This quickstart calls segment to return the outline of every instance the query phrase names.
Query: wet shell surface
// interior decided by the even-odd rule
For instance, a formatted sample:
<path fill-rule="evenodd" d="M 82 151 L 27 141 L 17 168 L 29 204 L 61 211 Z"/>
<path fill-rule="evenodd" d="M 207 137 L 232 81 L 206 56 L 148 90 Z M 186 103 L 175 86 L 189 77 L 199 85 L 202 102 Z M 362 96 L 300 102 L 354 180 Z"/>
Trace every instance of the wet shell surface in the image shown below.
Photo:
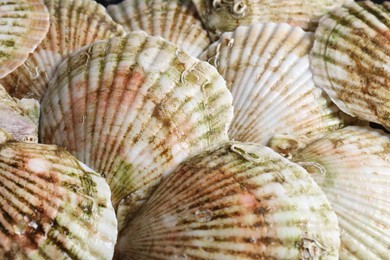
<path fill-rule="evenodd" d="M 16 1 L 0 0 L 0 73 L 0 78 L 2 78 L 13 71 L 22 64 L 27 58 L 29 54 L 33 52 L 40 42 L 41 43 L 49 29 L 49 14 L 42 0 L 20 0 Z"/>
<path fill-rule="evenodd" d="M 329 11 L 340 6 L 345 2 L 350 0 L 291 0 L 287 1 L 273 0 L 193 0 L 194 3 L 203 21 L 211 34 L 215 36 L 225 32 L 234 31 L 239 25 L 250 25 L 256 23 L 272 22 L 279 23 L 288 23 L 294 26 L 298 26 L 306 30 L 314 31 L 320 18 Z"/>
<path fill-rule="evenodd" d="M 110 201 L 110 191 L 108 185 L 102 177 L 79 162 L 67 152 L 55 146 L 36 144 L 8 143 L 0 146 L 0 259 L 112 259 L 117 236 L 117 224 L 114 211 Z"/>
<path fill-rule="evenodd" d="M 296 154 L 293 160 L 307 169 L 315 180 L 325 193 L 338 217 L 341 235 L 341 244 L 340 259 L 387 259 L 390 255 L 390 137 L 382 132 L 367 128 L 354 126 L 339 130 L 308 146 Z"/>
<path fill-rule="evenodd" d="M 218 149 L 206 151 L 183 163 L 169 176 L 161 184 L 133 221 L 129 224 L 119 236 L 115 254 L 121 259 L 275 259 L 337 259 L 339 246 L 339 232 L 337 219 L 324 194 L 304 169 L 290 162 L 268 148 L 257 145 L 233 142 L 222 145 Z"/>
<path fill-rule="evenodd" d="M 48 81 L 52 78 L 54 72 L 63 59 L 76 50 L 95 41 L 106 39 L 116 36 L 121 36 L 125 34 L 123 28 L 114 22 L 107 13 L 104 7 L 91 0 L 44 0 L 50 13 L 50 29 L 45 39 L 38 47 L 28 58 L 26 62 L 15 71 L 5 78 L 0 80 L 0 83 L 8 90 L 11 95 L 19 98 L 30 97 L 40 100 L 46 89 Z"/>
<path fill-rule="evenodd" d="M 390 5 L 387 1 L 382 5 L 377 5 L 369 1 L 347 4 L 321 19 L 319 27 L 315 35 L 315 41 L 311 56 L 312 67 L 316 84 L 327 92 L 331 98 L 344 112 L 368 121 L 379 123 L 390 130 Z"/>
<path fill-rule="evenodd" d="M 343 125 L 343 121 L 339 116 L 339 111 L 326 96 L 325 92 L 315 86 L 310 68 L 309 57 L 309 52 L 312 45 L 312 33 L 305 33 L 302 29 L 285 24 L 265 23 L 238 27 L 234 32 L 224 33 L 219 40 L 211 45 L 206 52 L 201 55 L 201 59 L 207 60 L 216 67 L 225 80 L 233 95 L 233 105 L 235 109 L 235 116 L 229 131 L 230 137 L 235 140 L 249 142 L 254 142 L 266 145 L 270 144 L 274 148 L 282 153 L 287 153 L 323 136 Z"/>
<path fill-rule="evenodd" d="M 200 55 L 211 43 L 206 30 L 204 29 L 195 9 L 191 1 L 187 0 L 126 0 L 116 5 L 110 5 L 107 9 L 109 13 L 117 23 L 121 24 L 128 32 L 138 30 L 142 30 L 153 36 L 160 36 L 180 46 L 183 50 L 196 57 Z"/>
<path fill-rule="evenodd" d="M 0 136 L 0 140 L 14 140 L 22 142 L 30 142 L 34 143 L 38 142 L 38 127 L 39 107 L 39 103 L 35 100 L 29 100 L 25 99 L 21 101 L 16 100 L 11 97 L 4 88 L 4 87 L 0 85 L 0 129 L 3 133 L 2 136 L 7 136 L 7 138 L 1 137 Z"/>
<path fill-rule="evenodd" d="M 168 173 L 187 157 L 194 154 L 211 145 L 215 145 L 227 140 L 227 129 L 233 115 L 231 103 L 232 99 L 223 79 L 211 65 L 191 57 L 173 44 L 158 37 L 152 37 L 143 32 L 134 32 L 125 37 L 97 43 L 83 49 L 66 59 L 59 68 L 47 91 L 43 100 L 40 132 L 43 142 L 57 144 L 65 147 L 80 160 L 97 171 L 105 175 L 113 194 L 112 201 L 116 207 L 120 200 L 129 195 L 126 203 L 136 204 L 145 199 L 159 182 L 162 176 Z"/>

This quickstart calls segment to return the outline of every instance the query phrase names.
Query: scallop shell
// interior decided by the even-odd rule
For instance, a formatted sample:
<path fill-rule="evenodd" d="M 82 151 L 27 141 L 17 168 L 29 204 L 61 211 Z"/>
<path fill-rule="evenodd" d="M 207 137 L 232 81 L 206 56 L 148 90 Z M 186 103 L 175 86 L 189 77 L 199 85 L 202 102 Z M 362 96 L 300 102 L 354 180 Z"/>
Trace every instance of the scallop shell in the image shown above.
<path fill-rule="evenodd" d="M 302 168 L 290 162 L 268 148 L 258 145 L 234 142 L 221 145 L 218 149 L 206 151 L 184 162 L 169 176 L 163 181 L 136 217 L 124 230 L 118 239 L 115 254 L 121 259 L 184 258 L 197 259 L 337 259 L 340 241 L 337 218 L 325 196 L 306 171 Z"/>
<path fill-rule="evenodd" d="M 123 28 L 114 22 L 107 13 L 104 7 L 91 0 L 44 0 L 50 12 L 50 29 L 48 35 L 35 51 L 30 55 L 25 63 L 15 71 L 5 78 L 0 80 L 0 83 L 8 90 L 11 95 L 19 98 L 32 97 L 40 100 L 46 89 L 48 81 L 51 79 L 57 67 L 65 57 L 74 51 L 97 40 L 107 39 L 116 36 L 121 36 L 125 34 Z"/>
<path fill-rule="evenodd" d="M 337 131 L 308 146 L 296 154 L 293 159 L 311 172 L 312 176 L 327 196 L 338 217 L 341 233 L 341 244 L 340 259 L 387 259 L 390 255 L 390 147 L 390 137 L 382 132 L 367 128 L 351 126 Z"/>
<path fill-rule="evenodd" d="M 329 11 L 351 0 L 292 0 L 288 1 L 272 0 L 208 0 L 193 0 L 194 3 L 204 23 L 212 35 L 216 36 L 224 32 L 234 31 L 239 25 L 251 25 L 255 23 L 271 22 L 280 23 L 288 23 L 294 26 L 298 26 L 306 30 L 314 31 L 318 24 L 320 18 Z"/>
<path fill-rule="evenodd" d="M 38 122 L 32 120 L 37 120 L 39 116 L 39 102 L 31 100 L 23 100 L 23 102 L 18 101 L 13 99 L 7 92 L 4 87 L 0 85 L 0 129 L 3 132 L 0 143 L 5 142 L 5 140 L 13 140 L 25 142 L 31 142 L 36 143 L 38 140 Z M 7 135 L 7 138 L 3 137 Z"/>
<path fill-rule="evenodd" d="M 381 124 L 390 130 L 390 6 L 388 2 L 383 5 L 377 5 L 369 1 L 347 4 L 321 19 L 315 38 L 315 43 L 311 55 L 312 67 L 316 84 L 327 92 L 333 101 L 346 113 L 363 119 Z"/>
<path fill-rule="evenodd" d="M 36 144 L 8 143 L 0 146 L 0 259 L 112 259 L 117 236 L 117 225 L 114 211 L 110 201 L 110 191 L 108 185 L 102 177 L 79 162 L 67 152 L 54 146 Z"/>
<path fill-rule="evenodd" d="M 216 145 L 228 139 L 227 129 L 233 115 L 232 98 L 222 78 L 212 66 L 188 55 L 173 44 L 158 37 L 147 36 L 145 32 L 134 32 L 125 37 L 97 43 L 83 49 L 71 56 L 60 66 L 43 99 L 40 131 L 43 142 L 64 146 L 79 159 L 97 171 L 105 175 L 113 194 L 111 199 L 116 207 L 119 201 L 129 194 L 132 205 L 145 199 L 159 182 L 162 176 L 168 173 L 187 157 L 211 145 Z"/>
<path fill-rule="evenodd" d="M 29 54 L 33 52 L 38 45 L 44 38 L 49 28 L 49 14 L 42 0 L 20 0 L 16 1 L 0 0 L 0 54 L 0 78 L 3 78 L 25 62 Z"/>
<path fill-rule="evenodd" d="M 142 30 L 153 36 L 160 36 L 180 46 L 183 50 L 196 57 L 200 55 L 211 43 L 206 30 L 204 29 L 193 4 L 188 0 L 125 0 L 119 4 L 108 6 L 107 10 L 116 22 L 124 26 L 127 31 Z"/>
<path fill-rule="evenodd" d="M 206 52 L 201 55 L 201 59 L 206 60 L 215 65 L 218 70 L 225 79 L 232 93 L 235 115 L 229 133 L 231 138 L 239 141 L 254 142 L 266 145 L 272 140 L 272 147 L 283 153 L 287 153 L 323 136 L 343 125 L 343 121 L 339 116 L 339 110 L 332 104 L 323 91 L 315 86 L 310 69 L 309 54 L 312 44 L 312 33 L 305 33 L 302 29 L 285 24 L 266 23 L 249 26 L 240 26 L 234 32 L 224 33 L 219 40 L 211 45 Z"/>

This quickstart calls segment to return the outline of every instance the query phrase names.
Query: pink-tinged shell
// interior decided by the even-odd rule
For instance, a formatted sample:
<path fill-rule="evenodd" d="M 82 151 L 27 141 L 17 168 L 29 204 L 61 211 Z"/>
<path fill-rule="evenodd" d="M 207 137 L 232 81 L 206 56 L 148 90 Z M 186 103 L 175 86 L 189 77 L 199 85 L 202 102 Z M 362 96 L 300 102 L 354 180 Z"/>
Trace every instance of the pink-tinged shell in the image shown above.
<path fill-rule="evenodd" d="M 35 100 L 30 100 L 33 104 L 27 108 L 22 105 L 21 101 L 12 98 L 7 92 L 4 87 L 0 85 L 0 129 L 3 133 L 3 138 L 0 138 L 1 139 L 0 143 L 3 143 L 7 141 L 14 140 L 22 142 L 30 142 L 34 143 L 38 142 L 38 124 L 37 120 L 39 116 L 39 103 Z M 24 100 L 25 103 L 28 100 Z"/>
<path fill-rule="evenodd" d="M 364 120 L 380 124 L 390 130 L 390 5 L 388 1 L 381 5 L 377 5 L 370 1 L 353 2 L 335 10 L 321 19 L 315 35 L 315 40 L 311 55 L 311 65 L 316 85 L 324 89 L 337 106 L 346 113 Z"/>
<path fill-rule="evenodd" d="M 286 1 L 276 0 L 193 0 L 193 1 L 206 27 L 213 36 L 218 36 L 224 32 L 234 31 L 239 26 L 244 25 L 248 26 L 257 23 L 275 22 L 276 23 L 288 23 L 294 26 L 298 26 L 306 30 L 315 31 L 320 18 L 334 8 L 339 7 L 345 2 L 348 2 L 352 0 L 290 0 Z"/>
<path fill-rule="evenodd" d="M 339 232 L 337 219 L 324 194 L 304 169 L 282 157 L 270 149 L 259 145 L 232 142 L 221 145 L 218 149 L 205 151 L 181 164 L 177 169 L 162 182 L 134 219 L 119 236 L 115 254 L 120 259 L 274 259 L 338 259 L 339 242 Z"/>
<path fill-rule="evenodd" d="M 125 37 L 99 42 L 84 48 L 68 57 L 57 71 L 43 99 L 42 108 L 40 134 L 43 142 L 57 144 L 66 148 L 79 159 L 95 170 L 105 175 L 113 194 L 112 199 L 115 206 L 127 196 L 127 202 L 133 205 L 145 200 L 160 181 L 164 174 L 169 174 L 181 161 L 211 145 L 216 145 L 228 139 L 227 130 L 233 115 L 231 103 L 232 99 L 223 79 L 212 66 L 188 55 L 177 46 L 159 37 L 152 37 L 143 32 L 132 32 Z"/>
<path fill-rule="evenodd" d="M 232 91 L 235 115 L 229 131 L 230 138 L 239 141 L 254 142 L 269 146 L 286 155 L 299 148 L 343 126 L 345 121 L 340 116 L 340 111 L 330 100 L 322 89 L 315 86 L 310 68 L 309 54 L 313 41 L 312 33 L 305 32 L 300 28 L 285 24 L 265 23 L 238 27 L 235 31 L 222 34 L 219 40 L 211 45 L 200 57 L 215 66 L 226 81 L 228 88 Z"/>
<path fill-rule="evenodd" d="M 193 56 L 198 57 L 211 43 L 207 32 L 204 28 L 198 16 L 195 8 L 191 1 L 187 0 L 126 0 L 116 5 L 110 5 L 107 9 L 112 18 L 118 23 L 122 25 L 128 32 L 138 30 L 142 30 L 153 36 L 160 36 L 169 41 L 178 45 L 185 51 Z"/>
<path fill-rule="evenodd" d="M 47 6 L 50 14 L 50 29 L 46 37 L 34 52 L 28 58 L 25 63 L 12 73 L 0 81 L 0 82 L 9 92 L 12 96 L 20 98 L 29 97 L 40 100 L 46 89 L 48 81 L 51 79 L 56 69 L 63 59 L 76 50 L 95 41 L 124 35 L 125 33 L 122 27 L 114 22 L 107 13 L 104 7 L 92 0 L 44 0 Z"/>
<path fill-rule="evenodd" d="M 313 178 L 324 192 L 338 217 L 340 227 L 341 239 L 340 259 L 388 259 L 390 253 L 390 136 L 367 127 L 350 126 L 339 130 L 309 145 L 294 155 L 293 160 L 308 170 Z"/>
<path fill-rule="evenodd" d="M 117 236 L 117 223 L 114 210 L 111 204 L 109 187 L 102 177 L 88 168 L 67 152 L 55 146 L 36 144 L 8 143 L 0 146 L 0 259 L 112 259 Z"/>
<path fill-rule="evenodd" d="M 31 52 L 32 53 L 42 41 L 47 33 L 49 28 L 49 14 L 47 9 L 42 0 L 20 0 L 16 1 L 0 0 L 0 79 L 3 78 L 25 62 Z"/>

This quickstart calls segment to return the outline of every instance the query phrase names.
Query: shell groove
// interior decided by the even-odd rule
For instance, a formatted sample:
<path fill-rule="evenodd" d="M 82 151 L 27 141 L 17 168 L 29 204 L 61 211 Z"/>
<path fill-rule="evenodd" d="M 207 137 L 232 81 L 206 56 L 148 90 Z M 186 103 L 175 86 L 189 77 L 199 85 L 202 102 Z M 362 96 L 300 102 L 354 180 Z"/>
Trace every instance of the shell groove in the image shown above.
<path fill-rule="evenodd" d="M 49 87 L 43 100 L 40 132 L 43 142 L 57 144 L 65 147 L 79 159 L 95 170 L 105 175 L 113 194 L 112 199 L 115 206 L 126 196 L 130 196 L 129 201 L 136 203 L 147 198 L 164 174 L 168 173 L 185 158 L 211 145 L 215 145 L 228 139 L 227 129 L 233 115 L 231 103 L 232 99 L 223 79 L 211 65 L 196 59 L 183 52 L 175 45 L 158 37 L 147 36 L 144 32 L 133 32 L 122 38 L 116 38 L 91 45 L 70 56 L 59 68 L 54 79 L 49 83 Z"/>
<path fill-rule="evenodd" d="M 256 145 L 233 142 L 221 145 L 218 149 L 206 151 L 184 162 L 162 182 L 136 217 L 119 236 L 115 255 L 122 259 L 172 259 L 176 258 L 203 259 L 337 259 L 339 244 L 339 234 L 337 218 L 325 196 L 306 171 L 274 152 L 269 148 Z"/>
<path fill-rule="evenodd" d="M 291 0 L 287 1 L 273 0 L 211 0 L 193 0 L 194 3 L 204 23 L 212 35 L 217 36 L 224 32 L 234 31 L 239 26 L 244 25 L 248 26 L 257 23 L 273 22 L 278 23 L 288 23 L 294 26 L 298 26 L 306 30 L 314 31 L 320 18 L 329 11 L 340 6 L 345 2 L 349 2 L 351 0 Z"/>
<path fill-rule="evenodd" d="M 390 146 L 390 137 L 382 132 L 367 128 L 351 126 L 337 131 L 309 145 L 294 156 L 293 160 L 307 169 L 326 195 L 338 217 L 341 235 L 341 242 L 340 259 L 387 259 L 390 254 Z"/>
<path fill-rule="evenodd" d="M 122 25 L 128 32 L 138 30 L 142 30 L 153 36 L 160 36 L 180 46 L 183 50 L 196 57 L 200 55 L 211 43 L 206 30 L 203 28 L 200 18 L 198 18 L 196 10 L 191 1 L 187 0 L 126 0 L 116 5 L 110 5 L 107 9 L 112 18 L 118 23 Z"/>
<path fill-rule="evenodd" d="M 340 118 L 339 111 L 336 106 L 332 104 L 323 91 L 315 86 L 310 68 L 309 53 L 312 46 L 312 33 L 305 33 L 302 29 L 285 24 L 265 23 L 238 27 L 234 32 L 224 33 L 219 40 L 211 45 L 200 57 L 214 65 L 225 79 L 233 95 L 233 105 L 235 109 L 235 115 L 229 131 L 229 136 L 233 139 L 240 141 L 261 143 L 265 145 L 270 144 L 274 148 L 282 153 L 287 153 L 323 136 L 330 132 L 343 126 L 344 120 Z"/>
<path fill-rule="evenodd" d="M 38 45 L 44 38 L 49 28 L 49 15 L 47 9 L 42 0 L 20 0 L 16 1 L 0 0 L 0 39 L 0 78 L 3 78 L 25 62 L 29 54 L 33 52 Z"/>
<path fill-rule="evenodd" d="M 0 146 L 0 259 L 112 259 L 117 236 L 117 226 L 114 210 L 111 204 L 109 187 L 102 177 L 79 162 L 67 152 L 54 146 L 35 144 L 9 143 Z"/>
<path fill-rule="evenodd" d="M 34 100 L 28 100 L 18 101 L 13 99 L 8 93 L 3 86 L 0 85 L 0 129 L 3 133 L 0 143 L 3 143 L 7 140 L 14 140 L 22 142 L 31 142 L 35 143 L 38 142 L 38 122 L 37 122 L 39 115 L 39 103 Z"/>
<path fill-rule="evenodd" d="M 344 112 L 368 121 L 379 123 L 390 129 L 390 9 L 388 2 L 383 5 L 377 5 L 369 1 L 346 4 L 321 19 L 319 27 L 315 35 L 315 41 L 311 56 L 311 62 L 316 84 L 327 92 L 331 98 Z"/>
<path fill-rule="evenodd" d="M 122 27 L 114 22 L 107 13 L 104 7 L 92 0 L 44 0 L 47 6 L 50 14 L 50 27 L 49 32 L 44 40 L 32 54 L 28 58 L 24 64 L 5 78 L 0 80 L 0 83 L 8 90 L 11 95 L 19 98 L 32 97 L 40 100 L 46 89 L 48 81 L 51 79 L 57 67 L 65 57 L 74 51 L 97 40 L 102 40 L 117 36 L 123 36 L 125 33 Z"/>

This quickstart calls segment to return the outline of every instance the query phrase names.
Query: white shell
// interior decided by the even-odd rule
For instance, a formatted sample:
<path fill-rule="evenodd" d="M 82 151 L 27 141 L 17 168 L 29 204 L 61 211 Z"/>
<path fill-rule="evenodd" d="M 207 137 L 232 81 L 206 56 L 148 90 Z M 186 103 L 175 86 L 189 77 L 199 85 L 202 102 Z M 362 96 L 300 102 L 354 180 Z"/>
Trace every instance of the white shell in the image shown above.
<path fill-rule="evenodd" d="M 0 0 L 0 78 L 3 78 L 25 62 L 29 54 L 33 52 L 38 45 L 44 38 L 49 28 L 49 14 L 42 0 L 20 0 L 16 1 Z"/>
<path fill-rule="evenodd" d="M 123 26 L 128 32 L 138 30 L 142 30 L 153 36 L 160 36 L 180 46 L 183 50 L 196 57 L 200 55 L 211 43 L 206 30 L 204 29 L 195 9 L 191 1 L 187 0 L 126 0 L 116 5 L 111 5 L 107 7 L 108 12 L 115 21 Z"/>
<path fill-rule="evenodd" d="M 163 175 L 167 174 L 186 158 L 211 145 L 216 145 L 228 139 L 227 130 L 233 115 L 232 98 L 222 78 L 212 66 L 188 55 L 173 44 L 158 37 L 147 36 L 145 32 L 132 32 L 126 37 L 103 41 L 82 49 L 69 57 L 59 68 L 49 87 L 43 100 L 40 133 L 43 142 L 64 146 L 79 159 L 97 171 L 105 175 L 113 193 L 112 200 L 115 206 L 127 196 L 138 196 L 136 200 L 130 199 L 132 205 L 146 199 L 159 182 Z"/>
<path fill-rule="evenodd" d="M 305 33 L 302 29 L 285 24 L 266 23 L 249 26 L 240 26 L 234 32 L 224 33 L 218 41 L 212 44 L 206 52 L 201 55 L 201 59 L 207 60 L 214 65 L 225 79 L 233 95 L 233 105 L 235 109 L 235 115 L 229 133 L 230 137 L 235 140 L 249 142 L 254 142 L 266 145 L 272 140 L 271 146 L 282 153 L 287 153 L 317 139 L 342 126 L 344 122 L 339 116 L 339 111 L 336 106 L 332 104 L 323 91 L 315 86 L 310 68 L 309 57 L 309 52 L 312 46 L 312 33 Z"/>
<path fill-rule="evenodd" d="M 341 244 L 340 259 L 388 259 L 390 253 L 390 136 L 373 129 L 353 126 L 339 130 L 308 146 L 296 154 L 292 159 L 312 173 L 312 176 L 325 193 L 338 217 L 341 234 Z"/>
<path fill-rule="evenodd" d="M 272 259 L 337 259 L 340 241 L 337 218 L 323 193 L 304 169 L 290 162 L 268 148 L 257 145 L 234 142 L 225 144 L 215 150 L 206 151 L 182 164 L 162 182 L 136 217 L 124 230 L 119 237 L 115 253 L 118 259 Z"/>
<path fill-rule="evenodd" d="M 24 142 L 30 142 L 34 143 L 38 142 L 38 124 L 37 120 L 39 116 L 39 103 L 35 100 L 28 100 L 18 101 L 13 99 L 7 92 L 4 87 L 0 85 L 0 129 L 3 133 L 0 143 L 3 143 L 8 140 L 14 140 Z"/>
<path fill-rule="evenodd" d="M 43 42 L 38 47 L 28 58 L 26 62 L 15 71 L 0 81 L 0 82 L 9 92 L 12 96 L 20 98 L 29 97 L 40 100 L 46 89 L 48 81 L 52 78 L 53 74 L 58 66 L 64 58 L 74 51 L 97 40 L 107 39 L 116 36 L 121 36 L 125 34 L 123 28 L 114 22 L 107 13 L 104 7 L 91 0 L 44 0 L 50 12 L 50 30 Z"/>
<path fill-rule="evenodd" d="M 117 237 L 117 225 L 114 210 L 111 204 L 109 187 L 102 177 L 78 161 L 67 152 L 55 146 L 36 144 L 9 143 L 0 146 L 0 259 L 112 259 Z"/>
<path fill-rule="evenodd" d="M 335 10 L 330 14 L 322 18 L 315 36 L 315 42 L 311 55 L 311 62 L 316 84 L 325 90 L 333 101 L 346 113 L 368 121 L 379 123 L 390 129 L 390 20 L 390 5 L 387 1 L 381 6 L 368 1 L 357 3 L 353 2 Z"/>

